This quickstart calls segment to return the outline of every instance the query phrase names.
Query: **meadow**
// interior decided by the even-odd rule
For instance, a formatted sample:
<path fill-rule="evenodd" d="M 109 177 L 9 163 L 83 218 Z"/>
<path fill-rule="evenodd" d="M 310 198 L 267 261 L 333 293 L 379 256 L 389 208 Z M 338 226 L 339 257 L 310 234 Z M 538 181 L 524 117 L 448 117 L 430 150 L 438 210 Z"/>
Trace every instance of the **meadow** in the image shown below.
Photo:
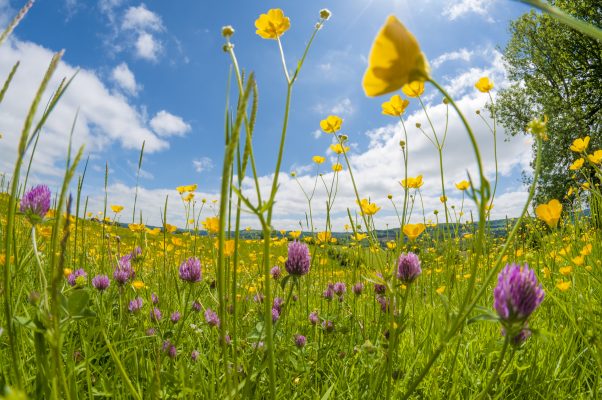
<path fill-rule="evenodd" d="M 162 227 L 144 225 L 145 217 L 116 204 L 105 194 L 104 210 L 91 210 L 81 191 L 86 173 L 79 168 L 84 149 L 69 149 L 61 190 L 52 194 L 46 185 L 29 183 L 29 169 L 35 160 L 35 144 L 45 122 L 75 75 L 57 88 L 37 121 L 35 116 L 61 54 L 54 57 L 43 80 L 22 131 L 17 162 L 0 180 L 0 249 L 2 313 L 0 320 L 0 399 L 150 398 L 429 399 L 451 398 L 540 399 L 598 399 L 602 394 L 602 236 L 599 215 L 585 211 L 586 205 L 602 199 L 600 191 L 602 149 L 590 148 L 587 134 L 572 142 L 574 185 L 565 198 L 534 204 L 533 196 L 541 163 L 536 157 L 528 198 L 517 218 L 491 222 L 489 214 L 495 202 L 497 175 L 491 183 L 485 176 L 479 148 L 470 125 L 447 92 L 433 78 L 418 42 L 397 18 L 389 17 L 376 37 L 362 86 L 368 96 L 384 95 L 381 113 L 404 124 L 404 112 L 410 102 L 421 102 L 425 84 L 435 87 L 451 118 L 461 119 L 472 142 L 478 173 L 446 188 L 441 165 L 441 212 L 427 217 L 421 202 L 422 176 L 399 176 L 401 196 L 369 200 L 355 184 L 343 119 L 329 114 L 315 124 L 336 140 L 330 148 L 337 158 L 332 182 L 323 182 L 328 195 L 326 219 L 313 218 L 311 188 L 305 188 L 308 215 L 298 231 L 280 231 L 272 224 L 293 88 L 312 45 L 331 16 L 326 8 L 317 13 L 316 26 L 298 63 L 290 70 L 280 40 L 291 24 L 281 9 L 270 10 L 256 18 L 257 34 L 280 48 L 286 91 L 282 131 L 269 193 L 261 192 L 254 161 L 253 136 L 259 107 L 257 86 L 252 73 L 244 73 L 235 55 L 235 29 L 223 27 L 224 50 L 231 59 L 233 97 L 226 103 L 221 196 L 216 201 L 197 197 L 198 185 L 182 182 L 170 200 L 181 203 L 186 226 L 169 224 L 165 199 L 157 199 L 157 208 L 163 208 Z M 351 174 L 357 208 L 347 210 L 349 221 L 344 232 L 333 232 L 329 216 L 337 195 L 338 174 Z M 400 225 L 384 234 L 376 229 L 381 203 L 393 201 Z M 547 137 L 547 116 L 535 115 L 527 128 L 538 148 Z M 443 158 L 447 132 L 437 132 L 430 124 L 421 130 Z M 494 82 L 483 76 L 473 90 L 488 94 L 488 110 L 495 110 Z M 407 137 L 395 150 L 406 167 L 412 160 L 412 138 Z M 450 204 L 445 193 L 458 192 L 476 209 L 475 215 L 464 215 L 464 204 Z M 241 212 L 254 214 L 261 229 L 251 232 L 241 225 Z M 33 4 L 29 3 L 0 38 L 1 44 Z M 496 121 L 494 113 L 483 118 L 495 141 Z M 600 39 L 600 30 L 578 23 L 577 28 Z M 253 197 L 242 192 L 243 178 L 254 184 Z M 12 74 L 0 93 L 0 107 Z M 312 162 L 322 165 L 327 159 L 316 155 Z"/>

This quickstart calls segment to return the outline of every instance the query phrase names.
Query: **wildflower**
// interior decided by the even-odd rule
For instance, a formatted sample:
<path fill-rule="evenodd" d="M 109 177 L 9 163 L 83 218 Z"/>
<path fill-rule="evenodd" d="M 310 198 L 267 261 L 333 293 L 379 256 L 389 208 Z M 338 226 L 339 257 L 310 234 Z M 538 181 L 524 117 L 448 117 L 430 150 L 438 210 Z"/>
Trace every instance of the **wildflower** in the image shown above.
<path fill-rule="evenodd" d="M 420 261 L 417 255 L 411 252 L 406 253 L 402 253 L 398 260 L 397 273 L 396 275 L 398 279 L 407 284 L 411 283 L 420 275 L 422 271 L 420 267 Z"/>
<path fill-rule="evenodd" d="M 191 359 L 194 363 L 195 362 L 197 361 L 199 356 L 200 356 L 200 354 L 197 350 L 193 350 L 191 353 Z"/>
<path fill-rule="evenodd" d="M 572 271 L 572 266 L 565 266 L 567 267 L 563 267 L 559 268 L 559 271 L 561 275 L 566 276 L 570 275 Z"/>
<path fill-rule="evenodd" d="M 346 291 L 346 287 L 345 283 L 341 282 L 338 282 L 333 285 L 333 292 L 339 296 L 343 296 L 344 295 Z"/>
<path fill-rule="evenodd" d="M 110 281 L 108 277 L 105 275 L 96 275 L 92 280 L 92 284 L 98 291 L 102 292 L 106 290 L 110 285 Z"/>
<path fill-rule="evenodd" d="M 281 312 L 283 304 L 284 304 L 284 299 L 280 297 L 275 297 L 273 301 L 273 308 L 277 310 L 278 310 L 279 314 Z"/>
<path fill-rule="evenodd" d="M 534 271 L 529 268 L 527 264 L 523 266 L 516 264 L 507 264 L 498 276 L 498 282 L 494 292 L 494 307 L 504 323 L 524 322 L 543 301 L 545 294 L 535 275 Z"/>
<path fill-rule="evenodd" d="M 468 181 L 464 180 L 461 181 L 455 184 L 456 188 L 461 191 L 465 191 L 466 190 L 470 187 L 470 183 Z"/>
<path fill-rule="evenodd" d="M 355 284 L 354 284 L 352 288 L 353 293 L 358 296 L 362 294 L 364 287 L 363 283 L 359 282 Z"/>
<path fill-rule="evenodd" d="M 111 205 L 110 207 L 113 212 L 117 214 L 124 210 L 124 206 L 118 205 Z"/>
<path fill-rule="evenodd" d="M 265 39 L 277 39 L 285 33 L 290 27 L 290 19 L 286 17 L 281 9 L 271 9 L 265 14 L 261 14 L 255 22 L 256 34 Z"/>
<path fill-rule="evenodd" d="M 198 312 L 202 309 L 202 305 L 198 301 L 194 301 L 192 305 L 192 309 L 196 312 Z"/>
<path fill-rule="evenodd" d="M 336 163 L 332 165 L 332 170 L 335 172 L 339 172 L 343 170 L 343 166 L 340 163 Z"/>
<path fill-rule="evenodd" d="M 173 344 L 171 345 L 170 345 L 167 351 L 169 357 L 172 358 L 172 359 L 176 357 L 177 353 L 177 349 Z"/>
<path fill-rule="evenodd" d="M 382 114 L 397 117 L 401 116 L 404 113 L 410 102 L 406 99 L 402 99 L 399 95 L 393 95 L 388 102 L 383 102 L 381 106 L 382 108 Z"/>
<path fill-rule="evenodd" d="M 339 117 L 334 115 L 330 115 L 324 119 L 320 121 L 320 126 L 323 131 L 327 133 L 331 133 L 333 134 L 339 131 L 341 128 L 343 120 Z"/>
<path fill-rule="evenodd" d="M 230 25 L 226 25 L 228 26 L 223 26 L 221 30 L 222 36 L 226 38 L 230 38 L 235 32 L 234 28 Z"/>
<path fill-rule="evenodd" d="M 181 316 L 180 312 L 176 311 L 172 313 L 170 317 L 170 321 L 174 324 L 175 324 L 180 320 Z"/>
<path fill-rule="evenodd" d="M 329 19 L 331 16 L 331 11 L 327 9 L 321 9 L 319 13 L 321 19 L 325 20 L 325 21 Z"/>
<path fill-rule="evenodd" d="M 374 289 L 375 293 L 379 295 L 384 294 L 386 290 L 386 286 L 383 284 L 375 283 L 374 285 Z M 376 276 L 381 279 L 383 278 L 382 275 L 383 274 L 377 273 Z"/>
<path fill-rule="evenodd" d="M 179 275 L 180 279 L 186 282 L 193 283 L 201 281 L 202 276 L 200 260 L 195 257 L 190 257 L 180 265 L 179 270 Z"/>
<path fill-rule="evenodd" d="M 302 335 L 298 334 L 296 335 L 295 336 L 295 345 L 299 348 L 303 348 L 306 344 L 306 337 Z"/>
<path fill-rule="evenodd" d="M 363 214 L 368 215 L 373 215 L 378 212 L 381 208 L 382 207 L 378 207 L 375 203 L 371 203 L 370 201 L 366 199 L 362 199 L 358 204 L 359 205 Z"/>
<path fill-rule="evenodd" d="M 386 243 L 386 245 L 389 250 L 392 250 L 396 249 L 397 243 L 394 241 L 390 241 Z"/>
<path fill-rule="evenodd" d="M 334 144 L 330 145 L 330 150 L 337 154 L 342 154 L 348 152 L 350 148 L 347 146 L 343 146 L 339 143 Z"/>
<path fill-rule="evenodd" d="M 369 64 L 363 79 L 362 85 L 367 96 L 376 96 L 399 90 L 403 85 L 417 80 L 422 81 L 430 79 L 428 63 L 415 38 L 396 17 L 390 15 L 374 40 L 369 57 Z"/>
<path fill-rule="evenodd" d="M 550 228 L 554 228 L 557 226 L 562 210 L 562 205 L 557 199 L 552 199 L 546 204 L 542 204 L 538 205 L 535 211 L 537 217 L 543 220 Z"/>
<path fill-rule="evenodd" d="M 206 323 L 212 327 L 219 327 L 220 325 L 220 320 L 217 314 L 209 308 L 207 308 L 204 314 L 205 319 Z"/>
<path fill-rule="evenodd" d="M 67 279 L 70 286 L 74 287 L 75 286 L 83 286 L 85 283 L 87 278 L 87 274 L 84 269 L 77 269 L 74 273 L 70 274 Z"/>
<path fill-rule="evenodd" d="M 390 302 L 386 297 L 382 296 L 378 296 L 377 299 L 378 303 L 379 302 L 381 309 L 382 312 L 388 312 L 389 310 Z"/>
<path fill-rule="evenodd" d="M 570 147 L 570 150 L 577 153 L 582 153 L 586 150 L 588 146 L 590 141 L 590 138 L 591 137 L 587 136 L 583 138 L 579 138 L 575 139 Z"/>
<path fill-rule="evenodd" d="M 20 203 L 20 211 L 25 214 L 32 225 L 35 225 L 43 220 L 50 208 L 50 204 L 51 192 L 47 185 L 39 185 L 33 187 L 27 192 L 24 195 Z"/>
<path fill-rule="evenodd" d="M 410 241 L 413 241 L 425 231 L 426 227 L 423 223 L 420 223 L 416 224 L 405 224 L 403 228 L 403 233 L 407 236 Z"/>
<path fill-rule="evenodd" d="M 312 159 L 313 162 L 319 165 L 325 162 L 325 157 L 319 156 L 315 155 L 317 156 L 313 156 Z"/>
<path fill-rule="evenodd" d="M 588 155 L 588 160 L 592 163 L 598 165 L 602 163 L 602 150 L 597 150 L 592 154 Z"/>
<path fill-rule="evenodd" d="M 400 182 L 402 186 L 406 189 L 412 188 L 416 189 L 420 188 L 423 184 L 423 175 L 419 175 L 415 177 L 409 177 L 405 179 Z"/>
<path fill-rule="evenodd" d="M 309 272 L 311 259 L 310 256 L 309 249 L 306 244 L 297 241 L 291 242 L 288 247 L 288 258 L 285 263 L 285 268 L 290 275 L 297 276 L 301 276 L 305 275 Z"/>
<path fill-rule="evenodd" d="M 151 296 L 151 300 L 154 305 L 157 305 L 159 303 L 159 299 L 157 295 L 155 294 L 157 293 L 152 293 Z"/>
<path fill-rule="evenodd" d="M 316 312 L 311 312 L 308 318 L 310 322 L 312 325 L 316 325 L 319 321 L 318 313 Z"/>
<path fill-rule="evenodd" d="M 526 130 L 533 135 L 537 136 L 543 140 L 547 140 L 547 124 L 548 118 L 544 115 L 543 121 L 537 118 L 532 119 L 528 124 Z"/>
<path fill-rule="evenodd" d="M 275 323 L 280 317 L 280 311 L 278 309 L 274 308 L 272 308 L 272 322 Z"/>
<path fill-rule="evenodd" d="M 141 297 L 137 297 L 136 299 L 130 301 L 128 307 L 128 311 L 129 309 L 130 313 L 134 313 L 138 311 L 142 308 L 143 304 L 143 300 Z"/>
<path fill-rule="evenodd" d="M 325 300 L 331 301 L 334 297 L 334 292 L 333 285 L 331 284 L 329 284 L 327 288 L 323 293 L 323 296 Z"/>
<path fill-rule="evenodd" d="M 270 273 L 271 275 L 274 280 L 279 280 L 282 274 L 282 272 L 279 266 L 275 266 L 271 268 Z"/>
<path fill-rule="evenodd" d="M 329 320 L 324 320 L 322 323 L 322 327 L 324 330 L 325 331 L 329 333 L 333 331 L 334 329 L 334 322 Z"/>
<path fill-rule="evenodd" d="M 487 93 L 492 89 L 494 88 L 494 85 L 492 81 L 487 77 L 481 77 L 474 86 L 482 93 Z"/>
<path fill-rule="evenodd" d="M 202 222 L 203 226 L 209 233 L 213 233 L 214 234 L 218 232 L 219 232 L 219 218 L 217 217 L 209 217 L 204 221 Z"/>
<path fill-rule="evenodd" d="M 159 322 L 162 318 L 162 314 L 159 308 L 155 307 L 150 311 L 150 317 L 151 321 L 155 322 Z"/>
<path fill-rule="evenodd" d="M 584 159 L 582 158 L 580 158 L 576 160 L 569 166 L 569 170 L 573 171 L 578 170 L 582 167 L 584 163 Z"/>
<path fill-rule="evenodd" d="M 440 195 L 440 199 L 439 197 L 441 203 L 443 203 L 447 202 L 448 198 L 447 200 L 447 196 L 443 195 L 441 197 Z"/>
<path fill-rule="evenodd" d="M 302 232 L 300 231 L 293 231 L 289 232 L 290 237 L 295 240 L 299 238 L 300 237 Z"/>
<path fill-rule="evenodd" d="M 118 264 L 115 269 L 113 275 L 114 280 L 118 283 L 119 286 L 123 286 L 127 281 L 135 277 L 135 273 L 131 266 L 130 259 L 127 255 L 119 259 Z"/>
<path fill-rule="evenodd" d="M 409 97 L 418 97 L 423 94 L 424 90 L 424 82 L 422 81 L 413 81 L 404 85 L 402 88 L 403 93 L 407 95 Z"/>
<path fill-rule="evenodd" d="M 70 268 L 64 268 L 63 271 L 64 277 L 67 278 L 73 273 L 72 269 Z M 0 264 L 1 264 L 5 263 L 3 262 L 1 263 Z"/>
<path fill-rule="evenodd" d="M 560 281 L 556 284 L 556 288 L 562 292 L 564 292 L 568 290 L 571 286 L 571 281 Z"/>
<path fill-rule="evenodd" d="M 436 293 L 440 294 L 441 295 L 445 292 L 446 286 L 440 286 L 440 287 L 436 289 Z"/>
<path fill-rule="evenodd" d="M 169 224 L 165 224 L 165 226 L 164 227 L 166 232 L 171 233 L 176 232 L 178 228 L 176 226 Z"/>

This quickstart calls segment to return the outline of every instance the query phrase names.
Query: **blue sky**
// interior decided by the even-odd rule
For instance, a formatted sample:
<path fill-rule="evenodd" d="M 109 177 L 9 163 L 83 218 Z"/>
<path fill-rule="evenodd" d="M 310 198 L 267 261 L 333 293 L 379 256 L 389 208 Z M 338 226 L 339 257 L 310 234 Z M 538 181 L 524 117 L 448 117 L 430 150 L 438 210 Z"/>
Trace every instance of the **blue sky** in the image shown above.
<path fill-rule="evenodd" d="M 183 211 L 174 187 L 198 182 L 198 198 L 217 199 L 223 150 L 223 120 L 229 60 L 222 48 L 221 26 L 232 25 L 236 31 L 233 40 L 241 67 L 256 74 L 260 92 L 255 147 L 258 171 L 267 192 L 274 166 L 283 110 L 285 84 L 276 43 L 255 35 L 254 20 L 270 8 L 282 8 L 291 19 L 291 28 L 282 38 L 289 67 L 295 65 L 310 35 L 321 7 L 330 9 L 333 15 L 318 35 L 294 90 L 283 168 L 282 186 L 275 218 L 275 228 L 294 229 L 303 218 L 306 207 L 298 186 L 288 173 L 295 170 L 303 187 L 312 187 L 316 169 L 310 161 L 313 155 L 326 155 L 332 137 L 317 133 L 320 120 L 331 113 L 344 117 L 343 132 L 350 136 L 352 164 L 360 184 L 360 193 L 384 206 L 376 225 L 393 224 L 396 219 L 386 197 L 390 193 L 401 199 L 401 154 L 396 146 L 402 130 L 396 121 L 380 114 L 380 104 L 389 98 L 365 98 L 360 85 L 373 37 L 389 14 L 394 14 L 415 34 L 431 64 L 434 77 L 448 87 L 480 132 L 490 177 L 493 170 L 490 134 L 473 112 L 489 99 L 472 88 L 479 76 L 489 75 L 499 88 L 507 84 L 499 51 L 508 39 L 508 23 L 528 9 L 516 2 L 496 0 L 431 0 L 418 2 L 407 0 L 348 0 L 313 2 L 250 1 L 205 2 L 181 0 L 175 2 L 126 0 L 38 0 L 11 40 L 0 49 L 0 73 L 3 77 L 18 58 L 23 65 L 0 110 L 0 172 L 11 172 L 18 128 L 53 51 L 67 50 L 54 82 L 80 68 L 78 76 L 45 129 L 34 163 L 34 179 L 57 187 L 64 162 L 69 128 L 78 107 L 81 113 L 74 135 L 75 144 L 85 144 L 90 163 L 84 192 L 90 197 L 90 210 L 100 211 L 105 161 L 110 167 L 109 203 L 131 207 L 139 148 L 144 139 L 147 147 L 141 178 L 140 206 L 148 223 L 158 224 L 165 195 L 170 195 L 169 221 L 183 224 Z M 516 215 L 526 196 L 520 181 L 520 172 L 529 166 L 530 145 L 523 136 L 506 143 L 501 129 L 498 138 L 502 176 L 492 216 Z M 424 200 L 428 216 L 437 208 L 440 191 L 436 152 L 413 126 L 427 121 L 415 100 L 407 112 L 410 153 L 410 175 L 425 174 Z M 445 154 L 446 180 L 452 200 L 459 203 L 462 195 L 451 186 L 474 168 L 463 130 L 452 117 Z M 356 208 L 348 179 L 342 178 L 336 203 L 335 230 L 345 223 L 346 207 Z M 428 88 L 424 98 L 437 128 L 446 118 L 439 96 Z M 5 22 L 24 2 L 0 0 L 0 21 Z M 323 210 L 324 190 L 319 185 L 314 202 L 318 216 Z M 322 166 L 327 182 L 331 177 L 329 161 Z M 249 215 L 244 223 L 258 226 Z"/>

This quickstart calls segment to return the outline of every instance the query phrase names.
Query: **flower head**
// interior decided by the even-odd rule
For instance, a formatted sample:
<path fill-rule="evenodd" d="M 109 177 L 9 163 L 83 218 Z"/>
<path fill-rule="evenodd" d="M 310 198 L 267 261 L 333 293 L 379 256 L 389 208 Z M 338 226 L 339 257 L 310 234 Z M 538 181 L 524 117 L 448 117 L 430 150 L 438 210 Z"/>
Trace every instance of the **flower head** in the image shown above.
<path fill-rule="evenodd" d="M 179 276 L 181 280 L 191 283 L 199 282 L 202 277 L 201 264 L 199 259 L 195 257 L 191 257 L 180 265 L 179 270 Z"/>
<path fill-rule="evenodd" d="M 313 162 L 319 165 L 325 162 L 325 157 L 321 156 L 313 156 L 312 159 Z"/>
<path fill-rule="evenodd" d="M 482 93 L 487 93 L 493 89 L 494 85 L 492 81 L 487 77 L 481 77 L 474 86 Z"/>
<path fill-rule="evenodd" d="M 382 108 L 382 114 L 396 117 L 400 116 L 404 113 L 410 102 L 406 99 L 402 99 L 399 95 L 393 95 L 389 101 L 383 102 L 381 106 Z"/>
<path fill-rule="evenodd" d="M 117 214 L 124 210 L 124 206 L 120 205 L 111 205 L 110 207 L 113 212 Z"/>
<path fill-rule="evenodd" d="M 303 348 L 306 344 L 306 337 L 302 335 L 298 334 L 299 335 L 295 335 L 295 345 L 299 348 Z"/>
<path fill-rule="evenodd" d="M 584 152 L 587 148 L 589 144 L 590 140 L 590 136 L 586 136 L 583 138 L 579 138 L 575 139 L 570 147 L 570 150 L 574 152 L 580 153 Z"/>
<path fill-rule="evenodd" d="M 362 85 L 367 96 L 376 96 L 388 93 L 399 89 L 404 85 L 413 81 L 423 81 L 429 79 L 429 69 L 427 60 L 415 38 L 395 16 L 389 16 L 375 39 L 370 52 L 368 68 L 364 76 Z"/>
<path fill-rule="evenodd" d="M 425 224 L 421 223 L 417 223 L 419 224 L 405 224 L 403 228 L 403 233 L 407 236 L 410 241 L 413 241 L 424 232 L 426 228 Z"/>
<path fill-rule="evenodd" d="M 461 181 L 455 184 L 456 188 L 461 191 L 465 191 L 466 190 L 470 187 L 470 183 L 468 181 L 464 180 Z"/>
<path fill-rule="evenodd" d="M 584 164 L 584 158 L 580 158 L 576 160 L 569 166 L 569 170 L 574 171 L 579 170 Z M 592 155 L 588 156 L 591 157 L 591 156 Z"/>
<path fill-rule="evenodd" d="M 203 226 L 209 233 L 213 233 L 214 234 L 218 232 L 219 230 L 219 218 L 217 217 L 209 217 L 204 221 L 202 222 Z"/>
<path fill-rule="evenodd" d="M 142 308 L 143 304 L 143 300 L 141 297 L 137 297 L 136 299 L 130 301 L 128 306 L 128 310 L 132 313 L 134 313 L 138 311 Z"/>
<path fill-rule="evenodd" d="M 589 154 L 588 156 L 588 160 L 592 163 L 598 165 L 602 163 L 602 150 L 596 150 L 593 154 Z"/>
<path fill-rule="evenodd" d="M 204 314 L 205 320 L 207 324 L 213 327 L 219 327 L 220 325 L 220 320 L 217 314 L 209 308 L 207 308 Z"/>
<path fill-rule="evenodd" d="M 308 245 L 298 241 L 294 241 L 289 244 L 288 251 L 288 257 L 285 263 L 285 268 L 289 274 L 296 276 L 303 276 L 309 272 L 311 260 Z"/>
<path fill-rule="evenodd" d="M 360 203 L 359 203 L 362 213 L 366 215 L 373 215 L 377 213 L 381 208 L 382 207 L 378 207 L 375 203 L 371 203 L 368 199 L 362 199 Z"/>
<path fill-rule="evenodd" d="M 411 283 L 420 275 L 422 271 L 420 265 L 420 261 L 417 255 L 411 252 L 401 254 L 398 260 L 397 274 L 396 275 L 398 279 L 405 283 Z"/>
<path fill-rule="evenodd" d="M 271 268 L 270 273 L 272 277 L 274 280 L 278 280 L 281 277 L 282 273 L 282 272 L 279 266 L 275 266 Z"/>
<path fill-rule="evenodd" d="M 326 20 L 328 20 L 331 16 L 331 11 L 325 8 L 326 9 L 321 9 L 319 13 L 321 19 Z"/>
<path fill-rule="evenodd" d="M 311 312 L 308 318 L 310 322 L 312 325 L 316 325 L 319 321 L 319 317 L 317 312 Z"/>
<path fill-rule="evenodd" d="M 108 277 L 105 275 L 96 275 L 92 280 L 92 284 L 98 291 L 102 292 L 107 289 L 110 285 L 110 281 Z"/>
<path fill-rule="evenodd" d="M 350 148 L 348 146 L 344 146 L 339 143 L 335 143 L 337 144 L 331 144 L 330 146 L 330 150 L 337 154 L 342 154 L 348 152 Z"/>
<path fill-rule="evenodd" d="M 327 133 L 334 133 L 338 132 L 341 128 L 343 120 L 339 117 L 334 115 L 329 115 L 328 117 L 323 120 L 320 121 L 320 126 L 323 131 Z"/>
<path fill-rule="evenodd" d="M 498 276 L 498 283 L 494 290 L 494 307 L 502 320 L 509 323 L 525 321 L 540 304 L 543 301 L 545 294 L 535 275 L 534 271 L 529 268 L 527 264 L 523 266 L 516 264 L 507 264 Z"/>
<path fill-rule="evenodd" d="M 51 192 L 47 185 L 39 185 L 33 187 L 27 192 L 24 195 L 20 203 L 20 211 L 26 215 L 32 225 L 34 225 L 42 221 L 49 210 L 50 206 Z"/>
<path fill-rule="evenodd" d="M 403 93 L 407 95 L 409 97 L 418 97 L 423 94 L 424 90 L 424 82 L 422 81 L 413 81 L 404 85 L 402 88 Z"/>
<path fill-rule="evenodd" d="M 74 272 L 69 275 L 67 279 L 70 286 L 74 287 L 75 286 L 83 286 L 85 283 L 87 278 L 87 274 L 84 269 L 79 268 L 81 269 L 78 269 Z"/>
<path fill-rule="evenodd" d="M 265 14 L 261 14 L 255 22 L 256 32 L 259 36 L 265 39 L 277 39 L 285 33 L 290 27 L 290 19 L 286 17 L 281 9 L 271 9 Z"/>
<path fill-rule="evenodd" d="M 551 228 L 555 228 L 559 221 L 562 210 L 562 205 L 557 199 L 552 199 L 546 204 L 542 204 L 538 205 L 535 211 L 537 217 L 541 219 Z"/>
<path fill-rule="evenodd" d="M 423 184 L 423 179 L 422 175 L 419 175 L 415 177 L 408 177 L 408 178 L 401 181 L 400 184 L 406 189 L 407 189 L 411 188 L 416 189 L 420 188 Z"/>

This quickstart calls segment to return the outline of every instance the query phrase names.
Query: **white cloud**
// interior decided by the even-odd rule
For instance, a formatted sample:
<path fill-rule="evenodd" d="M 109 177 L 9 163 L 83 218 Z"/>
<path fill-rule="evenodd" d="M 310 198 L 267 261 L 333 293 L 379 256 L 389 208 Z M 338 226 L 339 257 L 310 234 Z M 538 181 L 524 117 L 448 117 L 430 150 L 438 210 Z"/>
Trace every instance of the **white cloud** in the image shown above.
<path fill-rule="evenodd" d="M 320 103 L 316 104 L 313 108 L 314 112 L 323 115 L 332 114 L 340 116 L 348 116 L 354 113 L 355 109 L 350 98 L 345 97 L 335 101 L 334 103 L 324 104 L 326 103 Z"/>
<path fill-rule="evenodd" d="M 468 62 L 472 58 L 473 52 L 463 48 L 458 50 L 441 54 L 441 55 L 431 61 L 431 64 L 434 69 L 438 68 L 441 65 L 446 62 L 456 60 L 462 60 Z"/>
<path fill-rule="evenodd" d="M 140 6 L 134 7 L 129 7 L 126 11 L 122 24 L 122 29 L 126 30 L 143 31 L 159 31 L 163 30 L 163 25 L 161 17 L 155 13 L 147 9 L 145 5 L 141 4 Z"/>
<path fill-rule="evenodd" d="M 110 146 L 120 146 L 126 149 L 139 150 L 143 142 L 146 142 L 145 152 L 152 153 L 169 148 L 168 141 L 156 135 L 146 124 L 142 113 L 122 96 L 113 94 L 92 70 L 80 69 L 77 75 L 48 120 L 41 134 L 33 165 L 33 172 L 48 176 L 59 176 L 62 172 L 72 123 L 78 110 L 79 115 L 73 138 L 75 149 L 85 143 L 87 153 L 101 152 Z M 25 116 L 42 78 L 52 57 L 52 52 L 36 44 L 12 39 L 0 47 L 0 76 L 6 76 L 16 61 L 22 61 L 0 109 L 0 129 L 4 134 L 0 151 L 0 171 L 10 171 L 14 162 L 18 139 Z M 56 72 L 49 84 L 49 89 L 41 100 L 41 105 L 46 104 L 51 94 L 50 90 L 57 87 L 63 77 L 70 77 L 75 74 L 76 68 L 64 62 L 60 62 Z M 36 120 L 40 117 L 43 107 L 40 106 Z"/>
<path fill-rule="evenodd" d="M 136 96 L 140 88 L 136 81 L 135 77 L 133 73 L 125 62 L 123 62 L 115 67 L 112 71 L 111 77 L 119 86 L 122 90 L 131 95 Z"/>
<path fill-rule="evenodd" d="M 180 117 L 172 114 L 164 110 L 160 110 L 151 120 L 150 125 L 155 133 L 162 137 L 177 136 L 183 136 L 191 130 L 191 126 Z"/>
<path fill-rule="evenodd" d="M 200 173 L 206 171 L 208 171 L 212 169 L 214 165 L 212 160 L 208 157 L 201 157 L 201 158 L 193 160 L 193 162 L 192 162 L 196 172 Z"/>
<path fill-rule="evenodd" d="M 475 13 L 482 16 L 486 17 L 488 22 L 493 22 L 493 20 L 489 14 L 490 7 L 495 3 L 495 0 L 461 0 L 461 1 L 447 6 L 443 12 L 443 15 L 447 17 L 450 20 L 454 20 L 467 14 L 471 13 Z"/>
<path fill-rule="evenodd" d="M 135 44 L 136 54 L 139 58 L 145 59 L 151 61 L 156 61 L 158 57 L 162 50 L 162 46 L 160 42 L 151 34 L 146 32 L 141 32 L 138 37 Z"/>

